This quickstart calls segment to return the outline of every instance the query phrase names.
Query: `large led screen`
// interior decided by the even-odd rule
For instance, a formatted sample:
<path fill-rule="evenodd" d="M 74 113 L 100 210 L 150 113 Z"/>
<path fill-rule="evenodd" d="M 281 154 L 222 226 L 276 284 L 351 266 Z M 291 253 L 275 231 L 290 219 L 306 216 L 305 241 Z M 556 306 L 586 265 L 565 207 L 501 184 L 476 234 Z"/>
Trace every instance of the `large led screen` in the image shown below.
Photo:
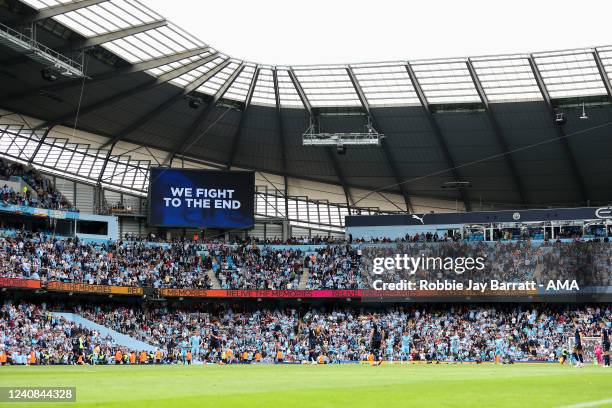
<path fill-rule="evenodd" d="M 149 225 L 171 227 L 194 227 L 203 228 L 242 229 L 252 227 L 254 223 L 254 173 L 243 171 L 228 171 L 184 169 L 173 169 L 160 167 L 150 169 L 149 204 Z"/>

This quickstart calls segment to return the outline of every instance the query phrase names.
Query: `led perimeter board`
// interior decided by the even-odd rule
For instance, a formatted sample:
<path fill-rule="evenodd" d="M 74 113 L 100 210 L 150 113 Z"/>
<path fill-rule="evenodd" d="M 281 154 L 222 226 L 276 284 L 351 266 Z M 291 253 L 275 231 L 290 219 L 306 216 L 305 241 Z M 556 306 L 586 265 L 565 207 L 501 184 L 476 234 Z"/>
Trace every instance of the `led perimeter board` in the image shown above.
<path fill-rule="evenodd" d="M 150 226 L 197 228 L 244 229 L 253 227 L 254 222 L 254 172 L 244 171 L 223 171 L 217 170 L 183 169 L 157 167 L 150 169 L 148 212 L 148 222 Z"/>

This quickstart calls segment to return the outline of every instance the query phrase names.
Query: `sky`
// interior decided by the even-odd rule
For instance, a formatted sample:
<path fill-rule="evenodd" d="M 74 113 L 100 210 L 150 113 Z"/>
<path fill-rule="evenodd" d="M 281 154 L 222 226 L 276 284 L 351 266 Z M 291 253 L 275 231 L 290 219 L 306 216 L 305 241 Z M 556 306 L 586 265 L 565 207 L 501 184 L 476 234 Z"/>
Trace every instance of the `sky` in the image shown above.
<path fill-rule="evenodd" d="M 581 2 L 562 0 L 454 0 L 426 0 L 422 1 L 398 0 L 310 0 L 306 1 L 254 0 L 213 1 L 209 0 L 140 0 L 151 8 L 221 52 L 236 58 L 258 63 L 276 65 L 289 65 L 391 61 L 533 52 L 606 45 L 612 44 L 609 18 L 612 14 L 612 0 L 594 0 Z"/>

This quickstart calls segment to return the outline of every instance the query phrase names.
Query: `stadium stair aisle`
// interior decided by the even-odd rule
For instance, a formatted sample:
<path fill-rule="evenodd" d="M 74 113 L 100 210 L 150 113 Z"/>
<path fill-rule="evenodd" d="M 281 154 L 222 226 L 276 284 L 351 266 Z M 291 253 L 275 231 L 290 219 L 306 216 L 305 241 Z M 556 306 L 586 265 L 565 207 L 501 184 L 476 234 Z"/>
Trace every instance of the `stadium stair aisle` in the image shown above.
<path fill-rule="evenodd" d="M 207 270 L 207 274 L 210 280 L 212 287 L 212 289 L 222 289 L 220 282 L 215 273 L 212 269 Z"/>
<path fill-rule="evenodd" d="M 310 276 L 309 269 L 310 268 L 303 268 L 303 271 L 300 277 L 300 280 L 298 286 L 298 290 L 305 290 Z"/>
<path fill-rule="evenodd" d="M 56 317 L 63 317 L 67 320 L 79 324 L 85 328 L 99 332 L 102 337 L 109 336 L 119 345 L 134 350 L 156 351 L 155 347 L 149 344 L 133 338 L 127 335 L 123 334 L 87 319 L 77 314 L 60 312 L 55 312 L 52 314 Z"/>

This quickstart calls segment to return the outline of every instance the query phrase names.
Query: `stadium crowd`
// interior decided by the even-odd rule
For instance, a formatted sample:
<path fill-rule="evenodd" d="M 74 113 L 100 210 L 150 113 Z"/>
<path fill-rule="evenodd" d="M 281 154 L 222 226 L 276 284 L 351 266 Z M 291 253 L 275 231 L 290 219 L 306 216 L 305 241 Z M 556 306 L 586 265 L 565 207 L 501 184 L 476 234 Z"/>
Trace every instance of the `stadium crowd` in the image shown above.
<path fill-rule="evenodd" d="M 102 361 L 104 356 L 109 353 L 117 347 L 112 338 L 101 336 L 98 332 L 84 328 L 61 317 L 55 316 L 42 305 L 37 305 L 26 303 L 13 304 L 5 301 L 0 308 L 0 364 L 24 365 L 29 364 L 85 364 L 85 352 L 95 355 L 96 361 Z"/>
<path fill-rule="evenodd" d="M 0 277 L 39 279 L 45 284 L 51 281 L 108 285 L 162 288 L 212 288 L 215 278 L 220 289 L 369 289 L 376 278 L 389 282 L 397 282 L 401 279 L 452 279 L 459 282 L 495 279 L 511 282 L 534 280 L 539 283 L 560 279 L 577 280 L 580 286 L 612 286 L 612 244 L 604 242 L 584 241 L 535 243 L 530 241 L 486 242 L 447 241 L 443 242 L 360 244 L 347 244 L 321 245 L 307 249 L 292 245 L 227 244 L 222 242 L 184 240 L 162 243 L 135 240 L 98 243 L 81 241 L 77 238 L 60 238 L 45 234 L 20 231 L 5 231 L 0 236 Z M 380 275 L 372 274 L 372 263 L 375 258 L 393 257 L 397 254 L 406 254 L 411 257 L 450 259 L 482 258 L 485 266 L 481 269 L 463 270 L 441 268 L 438 264 L 413 271 L 393 268 Z"/>
<path fill-rule="evenodd" d="M 77 211 L 61 192 L 55 188 L 50 179 L 31 167 L 16 163 L 9 162 L 0 158 L 0 179 L 9 180 L 12 176 L 21 178 L 26 184 L 23 191 L 16 191 L 5 183 L 0 190 L 0 195 L 3 205 L 17 205 L 59 210 Z"/>
<path fill-rule="evenodd" d="M 0 237 L 0 277 L 38 279 L 45 283 L 53 281 L 107 285 L 191 288 L 210 288 L 210 280 L 193 245 L 173 244 L 167 246 L 147 245 L 142 242 L 131 242 L 127 244 L 120 242 L 111 242 L 104 244 L 85 243 L 77 239 L 56 239 L 44 234 L 21 233 Z"/>
<path fill-rule="evenodd" d="M 357 248 L 348 244 L 328 246 L 318 249 L 305 259 L 304 267 L 309 269 L 309 277 L 306 285 L 306 289 L 354 289 L 363 288 L 362 280 L 365 274 L 364 265 L 362 258 Z"/>
<path fill-rule="evenodd" d="M 256 245 L 229 246 L 224 244 L 205 244 L 204 254 L 213 255 L 205 257 L 205 267 L 214 271 L 223 289 L 268 289 L 272 290 L 285 289 L 297 289 L 303 269 L 305 253 L 298 249 L 270 249 Z"/>
<path fill-rule="evenodd" d="M 115 346 L 112 341 L 50 314 L 45 308 L 26 303 L 13 304 L 7 301 L 0 310 L 0 361 L 15 364 L 35 362 L 45 364 L 112 363 L 169 363 L 198 361 L 216 363 L 255 363 L 306 362 L 333 363 L 375 360 L 437 362 L 477 362 L 556 361 L 567 352 L 576 321 L 587 336 L 600 336 L 599 321 L 611 326 L 612 308 L 604 306 L 575 305 L 570 307 L 482 305 L 472 306 L 413 305 L 383 309 L 331 308 L 288 308 L 284 309 L 231 307 L 226 305 L 201 306 L 186 310 L 167 308 L 144 309 L 124 307 L 77 307 L 73 310 L 86 318 L 156 347 L 155 353 Z M 375 348 L 376 336 L 380 332 L 380 348 Z"/>

